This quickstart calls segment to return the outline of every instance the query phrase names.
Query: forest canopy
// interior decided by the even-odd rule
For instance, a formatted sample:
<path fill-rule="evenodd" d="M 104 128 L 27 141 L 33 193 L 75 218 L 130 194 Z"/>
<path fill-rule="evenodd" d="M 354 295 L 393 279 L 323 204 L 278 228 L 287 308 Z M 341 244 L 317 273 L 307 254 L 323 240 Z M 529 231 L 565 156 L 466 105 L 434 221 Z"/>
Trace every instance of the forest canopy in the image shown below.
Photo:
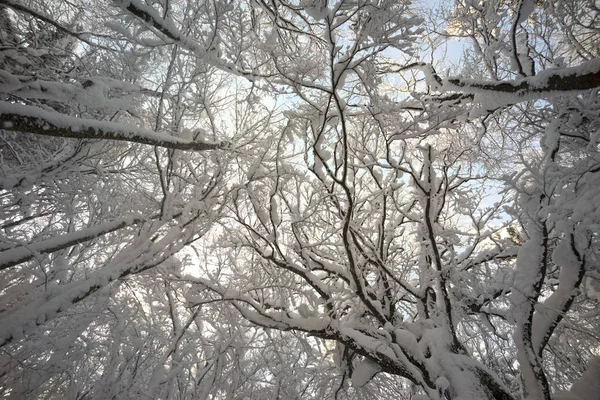
<path fill-rule="evenodd" d="M 235 399 L 600 400 L 600 5 L 591 0 L 109 0 L 0 0 L 0 399 Z"/>

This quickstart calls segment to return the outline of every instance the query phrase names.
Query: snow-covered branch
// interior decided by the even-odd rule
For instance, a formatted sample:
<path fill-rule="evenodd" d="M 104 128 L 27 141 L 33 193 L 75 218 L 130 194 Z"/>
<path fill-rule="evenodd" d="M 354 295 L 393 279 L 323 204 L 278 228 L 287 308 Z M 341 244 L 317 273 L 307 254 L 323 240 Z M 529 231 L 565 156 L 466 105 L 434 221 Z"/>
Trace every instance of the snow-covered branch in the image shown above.
<path fill-rule="evenodd" d="M 460 78 L 449 78 L 443 81 L 444 91 L 456 90 L 464 93 L 485 94 L 483 93 L 510 94 L 520 101 L 552 97 L 564 95 L 574 92 L 580 92 L 600 88 L 600 59 L 594 59 L 574 67 L 558 68 L 541 71 L 535 76 L 513 81 L 482 81 Z"/>
<path fill-rule="evenodd" d="M 19 246 L 0 252 L 0 271 L 30 260 L 38 255 L 47 254 L 79 244 L 107 234 L 123 228 L 144 222 L 146 220 L 141 216 L 130 216 L 95 226 L 90 227 L 49 239 Z"/>
<path fill-rule="evenodd" d="M 224 146 L 220 143 L 189 140 L 172 136 L 165 132 L 156 132 L 145 129 L 118 123 L 73 117 L 55 112 L 44 111 L 40 108 L 2 101 L 0 105 L 0 116 L 3 129 L 13 131 L 49 136 L 80 139 L 111 140 L 139 143 L 179 150 L 198 151 L 214 150 Z"/>
<path fill-rule="evenodd" d="M 138 0 L 116 0 L 112 3 L 122 8 L 136 17 L 145 25 L 161 35 L 194 53 L 194 55 L 209 65 L 213 66 L 223 71 L 252 80 L 259 78 L 265 77 L 251 71 L 244 70 L 237 65 L 229 63 L 219 57 L 216 50 L 204 48 L 199 42 L 192 38 L 186 36 L 179 31 L 172 19 L 161 17 L 157 11 Z M 212 33 L 217 35 L 217 32 Z"/>

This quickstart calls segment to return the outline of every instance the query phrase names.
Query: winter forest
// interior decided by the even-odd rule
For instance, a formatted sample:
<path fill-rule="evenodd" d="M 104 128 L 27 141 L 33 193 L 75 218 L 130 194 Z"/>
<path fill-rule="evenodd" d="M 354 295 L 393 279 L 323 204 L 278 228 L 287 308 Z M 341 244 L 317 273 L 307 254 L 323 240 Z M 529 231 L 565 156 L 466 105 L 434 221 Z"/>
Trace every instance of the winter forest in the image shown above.
<path fill-rule="evenodd" d="M 16 399 L 387 400 L 600 400 L 600 2 L 585 0 L 0 0 L 0 399 Z"/>

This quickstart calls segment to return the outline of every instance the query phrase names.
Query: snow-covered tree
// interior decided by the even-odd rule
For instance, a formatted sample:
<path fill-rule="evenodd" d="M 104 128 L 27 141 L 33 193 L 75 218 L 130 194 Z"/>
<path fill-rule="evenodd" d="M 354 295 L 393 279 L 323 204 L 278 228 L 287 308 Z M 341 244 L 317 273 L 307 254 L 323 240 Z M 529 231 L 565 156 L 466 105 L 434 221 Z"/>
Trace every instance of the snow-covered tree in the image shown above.
<path fill-rule="evenodd" d="M 454 1 L 437 8 L 408 1 L 375 0 L 175 1 L 50 2 L 5 0 L 0 2 L 0 169 L 0 344 L 0 395 L 7 398 L 232 398 L 581 399 L 597 399 L 600 281 L 597 232 L 600 227 L 598 157 L 600 62 L 598 6 L 587 1 Z M 461 48 L 462 54 L 443 59 L 445 44 Z"/>

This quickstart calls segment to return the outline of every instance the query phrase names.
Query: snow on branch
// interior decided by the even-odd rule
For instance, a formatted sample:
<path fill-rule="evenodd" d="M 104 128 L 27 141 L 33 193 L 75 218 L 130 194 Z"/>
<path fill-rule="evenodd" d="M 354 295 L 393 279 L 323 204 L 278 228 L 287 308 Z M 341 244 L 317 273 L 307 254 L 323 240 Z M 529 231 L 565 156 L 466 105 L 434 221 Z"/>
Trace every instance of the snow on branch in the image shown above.
<path fill-rule="evenodd" d="M 58 30 L 78 39 L 87 44 L 96 47 L 111 51 L 111 49 L 93 42 L 88 39 L 89 33 L 77 32 L 73 31 L 62 25 L 51 18 L 33 10 L 14 0 L 1 0 L 0 3 L 22 13 L 27 14 L 35 18 L 53 26 Z"/>
<path fill-rule="evenodd" d="M 76 304 L 88 298 L 114 282 L 128 276 L 141 273 L 160 265 L 180 251 L 187 242 L 175 236 L 181 232 L 180 226 L 174 225 L 161 239 L 153 240 L 148 236 L 125 247 L 109 261 L 89 274 L 85 278 L 54 287 L 33 293 L 27 303 L 21 303 L 0 312 L 0 348 L 29 334 L 39 327 Z M 46 246 L 56 244 L 61 238 L 55 238 L 42 242 Z M 120 220 L 133 224 L 138 217 L 130 217 Z M 118 225 L 119 221 L 114 221 L 103 226 L 106 232 L 112 223 Z M 100 226 L 89 228 L 98 231 Z M 68 235 L 64 235 L 62 239 L 68 239 Z M 75 232 L 71 238 L 79 235 Z M 71 241 L 70 245 L 76 244 Z"/>
<path fill-rule="evenodd" d="M 460 77 L 449 78 L 443 81 L 443 91 L 457 91 L 465 93 L 482 94 L 486 93 L 495 94 L 503 93 L 516 95 L 517 101 L 530 100 L 561 95 L 565 92 L 577 92 L 600 88 L 600 59 L 594 59 L 575 67 L 571 67 L 541 71 L 536 76 L 514 81 L 483 81 L 459 78 Z M 512 100 L 516 98 L 511 95 Z"/>
<path fill-rule="evenodd" d="M 6 102 L 0 102 L 0 128 L 6 130 L 31 133 L 48 136 L 82 139 L 98 139 L 124 141 L 139 143 L 179 150 L 204 151 L 222 148 L 223 143 L 193 141 L 175 137 L 163 132 L 156 132 L 128 125 L 111 122 L 72 117 L 58 113 L 45 111 L 39 108 Z"/>
<path fill-rule="evenodd" d="M 431 64 L 416 62 L 400 67 L 388 66 L 387 71 L 396 73 L 415 68 L 419 69 L 424 73 L 427 84 L 434 90 L 442 93 L 453 92 L 459 92 L 442 96 L 428 96 L 429 99 L 438 102 L 481 102 L 484 98 L 478 96 L 493 95 L 496 102 L 510 103 L 552 97 L 600 88 L 600 59 L 593 59 L 574 67 L 557 68 L 541 71 L 537 75 L 513 81 L 493 81 L 477 80 L 458 77 L 452 77 L 445 79 L 439 76 Z"/>
<path fill-rule="evenodd" d="M 199 43 L 191 38 L 187 37 L 178 30 L 173 20 L 169 18 L 162 18 L 158 12 L 154 9 L 145 5 L 141 2 L 137 0 L 115 0 L 113 3 L 132 14 L 149 28 L 180 45 L 184 48 L 192 52 L 198 57 L 208 64 L 221 70 L 251 80 L 263 77 L 250 71 L 244 71 L 240 69 L 235 65 L 230 64 L 220 59 L 207 50 Z"/>
<path fill-rule="evenodd" d="M 34 258 L 36 254 L 45 254 L 50 253 L 73 246 L 118 230 L 122 228 L 143 222 L 144 218 L 140 216 L 130 216 L 95 226 L 90 227 L 74 232 L 29 244 L 16 247 L 0 252 L 0 271 L 19 264 Z"/>

